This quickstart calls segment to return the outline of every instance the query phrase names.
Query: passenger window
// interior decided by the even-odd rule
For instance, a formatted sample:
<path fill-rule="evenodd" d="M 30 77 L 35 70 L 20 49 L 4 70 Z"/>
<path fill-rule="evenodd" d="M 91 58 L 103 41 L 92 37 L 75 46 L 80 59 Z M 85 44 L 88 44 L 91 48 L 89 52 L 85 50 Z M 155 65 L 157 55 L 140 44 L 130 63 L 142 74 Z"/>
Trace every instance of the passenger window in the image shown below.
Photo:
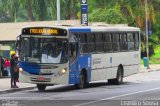
<path fill-rule="evenodd" d="M 86 34 L 81 34 L 79 35 L 80 37 L 80 42 L 82 43 L 86 43 L 87 41 Z"/>
<path fill-rule="evenodd" d="M 80 49 L 81 53 L 88 53 L 87 42 L 87 36 L 86 35 L 88 34 L 82 33 L 79 35 L 80 38 L 81 50 Z"/>
<path fill-rule="evenodd" d="M 137 33 L 135 33 L 135 50 L 139 50 L 139 34 Z"/>
<path fill-rule="evenodd" d="M 115 51 L 116 52 L 120 50 L 119 41 L 119 34 L 116 33 L 112 35 L 113 43 L 112 42 L 113 46 L 113 51 Z"/>
<path fill-rule="evenodd" d="M 94 33 L 91 33 L 87 35 L 87 42 L 88 46 L 87 44 L 88 48 L 88 52 L 96 52 L 95 40 L 95 36 Z"/>
<path fill-rule="evenodd" d="M 134 40 L 133 33 L 127 33 L 127 37 L 128 45 L 128 50 L 135 50 Z"/>
<path fill-rule="evenodd" d="M 112 50 L 112 41 L 111 34 L 109 33 L 104 33 L 103 36 L 103 40 L 104 48 L 104 52 L 111 52 Z"/>
<path fill-rule="evenodd" d="M 125 33 L 121 33 L 123 34 L 120 34 L 120 50 L 123 51 L 128 51 L 127 36 Z"/>
<path fill-rule="evenodd" d="M 103 45 L 102 38 L 103 40 L 102 36 L 103 38 L 102 33 L 95 33 L 95 38 L 96 48 L 96 52 L 103 52 L 104 51 L 103 48 L 104 48 Z"/>

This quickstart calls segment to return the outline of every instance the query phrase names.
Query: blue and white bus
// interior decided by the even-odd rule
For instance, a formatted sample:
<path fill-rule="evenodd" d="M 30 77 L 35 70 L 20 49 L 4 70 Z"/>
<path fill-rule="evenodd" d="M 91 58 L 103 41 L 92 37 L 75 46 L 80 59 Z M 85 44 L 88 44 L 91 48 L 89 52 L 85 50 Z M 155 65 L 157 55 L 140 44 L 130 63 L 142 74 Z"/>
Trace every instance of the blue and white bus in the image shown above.
<path fill-rule="evenodd" d="M 108 80 L 108 83 L 117 84 L 121 84 L 124 77 L 134 74 L 138 72 L 140 68 L 140 29 L 135 27 L 123 26 L 83 26 L 77 27 L 73 26 L 56 26 L 54 27 L 31 27 L 23 28 L 21 35 L 18 36 L 16 46 L 18 52 L 19 58 L 19 76 L 21 82 L 37 84 L 38 90 L 45 90 L 46 86 L 58 84 L 75 84 L 75 86 L 81 88 L 85 88 L 89 82 L 101 80 Z"/>

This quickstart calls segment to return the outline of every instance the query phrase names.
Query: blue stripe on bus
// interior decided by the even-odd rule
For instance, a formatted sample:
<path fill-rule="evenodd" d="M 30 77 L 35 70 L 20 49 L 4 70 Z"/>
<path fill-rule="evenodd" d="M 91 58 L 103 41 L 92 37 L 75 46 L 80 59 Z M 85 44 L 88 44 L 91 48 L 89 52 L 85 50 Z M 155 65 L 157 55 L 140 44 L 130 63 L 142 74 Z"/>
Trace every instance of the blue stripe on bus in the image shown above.
<path fill-rule="evenodd" d="M 19 68 L 20 67 L 25 71 L 31 74 L 33 74 L 38 75 L 40 72 L 40 65 L 36 64 L 23 62 L 19 62 L 18 66 L 19 64 Z"/>
<path fill-rule="evenodd" d="M 91 29 L 89 28 L 80 28 L 74 29 L 76 28 L 71 28 L 70 27 L 69 32 L 91 32 Z"/>

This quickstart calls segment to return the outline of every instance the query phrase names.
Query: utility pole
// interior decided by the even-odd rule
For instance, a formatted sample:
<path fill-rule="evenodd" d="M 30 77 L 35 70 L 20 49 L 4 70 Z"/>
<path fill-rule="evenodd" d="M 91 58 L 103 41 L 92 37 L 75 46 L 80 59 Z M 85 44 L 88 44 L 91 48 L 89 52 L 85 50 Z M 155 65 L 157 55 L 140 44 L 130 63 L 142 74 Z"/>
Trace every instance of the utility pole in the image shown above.
<path fill-rule="evenodd" d="M 60 25 L 60 0 L 57 0 L 57 24 Z"/>
<path fill-rule="evenodd" d="M 147 0 L 145 0 L 145 8 L 146 18 L 145 23 L 146 21 L 146 51 L 148 62 L 147 70 L 148 68 L 149 70 L 149 50 L 148 37 L 148 5 Z"/>

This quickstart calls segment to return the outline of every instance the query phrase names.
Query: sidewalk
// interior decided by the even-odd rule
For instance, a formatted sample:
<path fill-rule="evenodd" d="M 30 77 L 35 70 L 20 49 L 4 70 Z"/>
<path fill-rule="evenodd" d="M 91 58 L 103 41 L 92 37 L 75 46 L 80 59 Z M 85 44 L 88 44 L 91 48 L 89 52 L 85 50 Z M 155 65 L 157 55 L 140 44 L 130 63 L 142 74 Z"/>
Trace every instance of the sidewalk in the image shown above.
<path fill-rule="evenodd" d="M 149 72 L 156 71 L 160 71 L 160 64 L 152 64 L 148 66 L 150 67 L 149 68 L 148 70 L 145 66 L 144 68 L 144 65 L 141 65 L 140 68 L 140 72 Z"/>
<path fill-rule="evenodd" d="M 36 85 L 34 84 L 24 83 L 20 83 L 20 82 L 16 84 L 20 87 L 15 89 L 14 89 L 10 87 L 10 78 L 0 78 L 0 94 L 5 93 L 15 92 L 16 91 L 27 90 L 31 89 L 36 88 Z M 142 64 L 140 67 L 140 73 L 148 72 L 155 71 L 160 71 L 160 64 L 156 64 L 154 65 L 149 65 L 150 69 L 145 68 Z"/>
<path fill-rule="evenodd" d="M 10 78 L 0 78 L 0 94 L 5 93 L 15 92 L 16 91 L 27 90 L 35 88 L 37 86 L 35 84 L 23 83 L 17 82 L 17 86 L 20 88 L 11 88 L 10 83 Z"/>

